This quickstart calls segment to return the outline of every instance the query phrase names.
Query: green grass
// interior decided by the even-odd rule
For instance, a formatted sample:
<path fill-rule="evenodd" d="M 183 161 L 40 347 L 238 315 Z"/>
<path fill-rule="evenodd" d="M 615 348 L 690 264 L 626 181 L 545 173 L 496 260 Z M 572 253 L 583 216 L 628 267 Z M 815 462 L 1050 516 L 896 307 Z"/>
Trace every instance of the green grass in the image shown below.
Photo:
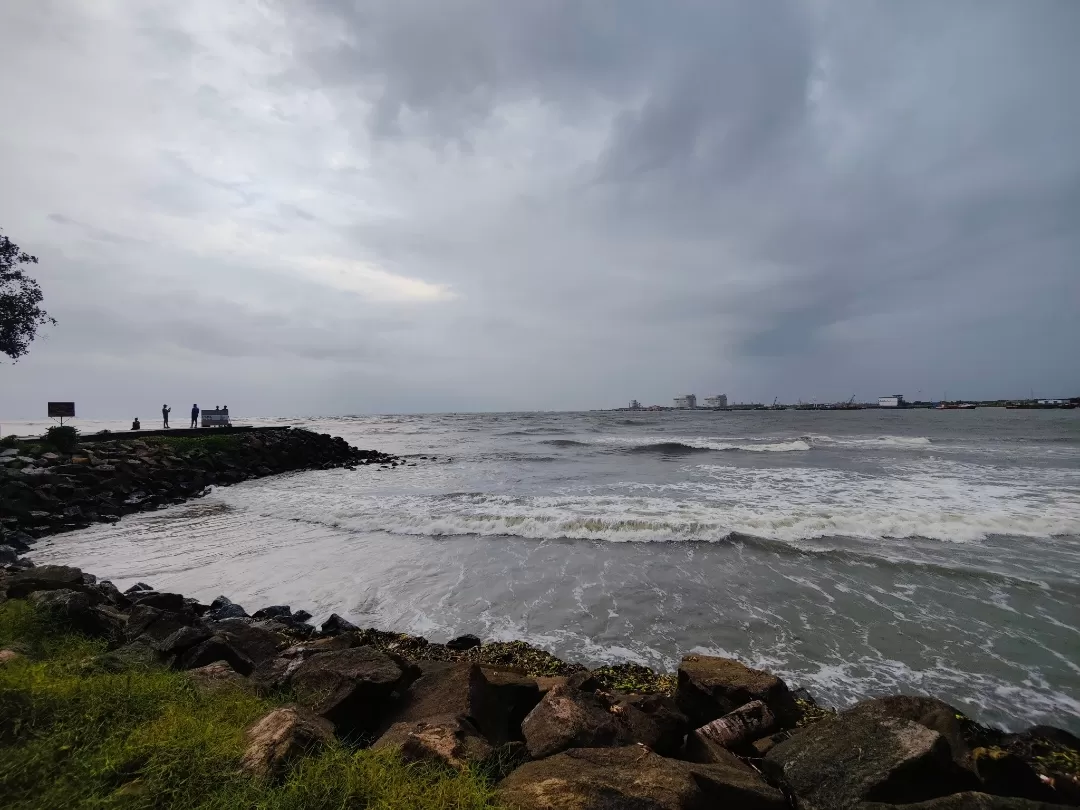
<path fill-rule="evenodd" d="M 492 787 L 481 772 L 454 773 L 434 766 L 403 763 L 395 751 L 353 750 L 338 744 L 297 763 L 280 781 L 270 784 L 243 775 L 237 767 L 244 749 L 243 729 L 276 705 L 239 687 L 199 688 L 187 675 L 152 666 L 131 666 L 119 672 L 95 664 L 104 644 L 55 630 L 24 601 L 13 601 L 0 605 L 0 647 L 22 651 L 26 658 L 0 666 L 0 793 L 8 810 L 35 808 L 337 808 L 482 810 L 495 807 Z"/>

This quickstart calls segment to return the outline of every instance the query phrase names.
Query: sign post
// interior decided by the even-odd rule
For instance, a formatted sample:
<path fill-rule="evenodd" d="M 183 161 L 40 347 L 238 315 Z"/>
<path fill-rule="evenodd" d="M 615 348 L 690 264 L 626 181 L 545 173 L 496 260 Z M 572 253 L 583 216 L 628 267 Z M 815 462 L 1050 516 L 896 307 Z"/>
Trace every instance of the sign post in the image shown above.
<path fill-rule="evenodd" d="M 59 419 L 62 427 L 64 418 L 75 418 L 75 406 L 74 402 L 48 402 L 48 415 L 50 418 Z"/>

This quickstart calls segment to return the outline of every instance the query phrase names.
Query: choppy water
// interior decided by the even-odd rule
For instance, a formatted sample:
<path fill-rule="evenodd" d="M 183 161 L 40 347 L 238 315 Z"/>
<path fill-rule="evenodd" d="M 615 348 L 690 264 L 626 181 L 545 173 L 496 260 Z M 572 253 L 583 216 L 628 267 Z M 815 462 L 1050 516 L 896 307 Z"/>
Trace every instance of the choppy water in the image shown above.
<path fill-rule="evenodd" d="M 343 436 L 355 445 L 440 459 L 392 471 L 364 470 L 298 473 L 216 490 L 205 499 L 50 540 L 37 548 L 36 559 L 72 562 L 125 586 L 138 580 L 208 600 L 223 592 L 251 609 L 277 602 L 310 609 L 319 620 L 334 610 L 361 624 L 418 633 L 438 641 L 466 631 L 498 639 L 524 638 L 569 659 L 591 662 L 630 660 L 665 669 L 692 650 L 726 654 L 774 670 L 836 705 L 891 691 L 928 692 L 949 700 L 984 720 L 1012 727 L 1047 721 L 1080 733 L 1080 412 L 982 411 L 452 415 L 275 420 Z"/>

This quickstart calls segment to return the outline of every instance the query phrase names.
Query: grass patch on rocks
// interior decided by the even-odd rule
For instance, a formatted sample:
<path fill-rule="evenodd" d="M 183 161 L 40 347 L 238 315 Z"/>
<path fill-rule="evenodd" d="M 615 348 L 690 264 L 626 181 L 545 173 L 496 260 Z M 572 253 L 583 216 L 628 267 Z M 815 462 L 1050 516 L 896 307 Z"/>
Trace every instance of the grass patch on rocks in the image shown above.
<path fill-rule="evenodd" d="M 0 648 L 18 651 L 21 655 L 0 665 L 0 792 L 6 808 L 269 808 L 436 808 L 478 810 L 495 807 L 491 785 L 480 772 L 452 773 L 430 765 L 404 764 L 396 751 L 354 750 L 337 743 L 316 755 L 301 759 L 282 779 L 271 784 L 243 774 L 238 767 L 245 747 L 244 729 L 276 705 L 238 685 L 202 689 L 189 675 L 153 666 L 133 666 L 121 671 L 103 671 L 91 663 L 104 651 L 104 644 L 64 631 L 19 599 L 0 604 Z"/>

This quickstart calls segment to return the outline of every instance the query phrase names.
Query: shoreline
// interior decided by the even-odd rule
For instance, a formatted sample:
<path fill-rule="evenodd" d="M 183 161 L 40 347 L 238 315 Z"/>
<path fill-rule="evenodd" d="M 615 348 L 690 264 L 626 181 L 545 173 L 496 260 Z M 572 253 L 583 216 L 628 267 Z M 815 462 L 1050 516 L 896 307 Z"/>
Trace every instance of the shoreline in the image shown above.
<path fill-rule="evenodd" d="M 205 495 L 211 486 L 224 486 L 286 472 L 368 466 L 390 469 L 406 463 L 403 459 L 373 450 L 358 450 L 341 438 L 288 427 L 160 430 L 131 435 L 102 433 L 79 437 L 72 447 L 57 447 L 46 437 L 0 444 L 0 499 L 6 508 L 0 518 L 0 542 L 25 552 L 36 539 L 85 528 L 97 522 L 116 523 L 123 515 L 178 504 Z"/>
<path fill-rule="evenodd" d="M 417 636 L 358 627 L 334 613 L 316 629 L 308 612 L 278 604 L 250 612 L 222 595 L 208 605 L 140 582 L 122 593 L 113 584 L 68 566 L 39 566 L 7 550 L 0 571 L 0 603 L 26 601 L 54 624 L 107 642 L 102 665 L 122 670 L 134 666 L 189 672 L 201 682 L 224 682 L 265 695 L 288 691 L 301 709 L 333 727 L 340 739 L 362 749 L 398 746 L 410 756 L 455 768 L 499 758 L 499 794 L 524 810 L 564 807 L 547 803 L 537 789 L 555 767 L 580 793 L 600 778 L 591 765 L 625 771 L 628 745 L 662 771 L 701 766 L 724 784 L 733 779 L 754 798 L 746 807 L 845 807 L 873 799 L 890 805 L 952 797 L 939 807 L 1038 810 L 1056 805 L 1080 805 L 1080 738 L 1046 725 L 1013 734 L 982 725 L 936 698 L 898 695 L 867 699 L 843 711 L 820 706 L 806 690 L 790 690 L 779 677 L 730 659 L 694 654 L 684 656 L 676 673 L 665 675 L 634 664 L 593 669 L 567 662 L 523 642 L 490 642 L 466 634 L 441 645 Z M 1032 804 L 981 804 L 974 794 L 1027 798 Z M 838 774 L 829 762 L 848 756 L 854 744 L 861 753 Z M 375 683 L 389 667 L 394 673 L 373 705 Z M 21 652 L 0 653 L 0 665 Z M 748 768 L 756 775 L 752 790 L 747 786 Z M 863 748 L 877 764 L 865 765 Z"/>
<path fill-rule="evenodd" d="M 534 787 L 557 774 L 582 793 L 607 770 L 630 775 L 639 760 L 625 761 L 630 746 L 644 746 L 651 767 L 669 776 L 688 767 L 734 768 L 759 807 L 845 807 L 872 800 L 898 804 L 974 793 L 1024 797 L 1035 804 L 990 804 L 968 797 L 941 809 L 1035 810 L 1055 804 L 1080 805 L 1080 741 L 1067 731 L 1040 725 L 1015 734 L 982 725 L 937 698 L 896 695 L 866 699 L 843 711 L 819 705 L 806 690 L 790 689 L 778 676 L 723 657 L 685 654 L 676 672 L 667 673 L 630 663 L 588 668 L 521 641 L 488 642 L 467 634 L 440 645 L 420 636 L 356 626 L 334 613 L 316 629 L 308 612 L 276 604 L 251 612 L 222 595 L 209 604 L 139 582 L 124 592 L 75 567 L 35 564 L 23 555 L 36 539 L 201 496 L 208 487 L 294 470 L 374 465 L 387 470 L 407 462 L 375 451 L 360 451 L 328 435 L 288 429 L 188 437 L 111 438 L 64 453 L 40 445 L 0 456 L 0 496 L 17 506 L 0 521 L 0 601 L 28 601 L 58 624 L 105 642 L 111 667 L 148 666 L 206 675 L 257 691 L 293 690 L 303 709 L 326 721 L 347 744 L 400 746 L 419 758 L 455 767 L 499 754 L 508 764 L 499 788 L 518 808 L 560 807 L 537 801 Z M 841 776 L 829 772 L 829 762 L 844 755 L 855 740 L 888 766 L 868 777 L 857 761 Z M 303 697 L 304 677 L 341 698 Z M 898 789 L 895 773 L 918 772 L 916 792 Z M 373 687 L 373 672 L 392 672 L 393 688 Z M 696 778 L 736 779 L 731 773 L 693 771 Z M 502 719 L 493 727 L 486 701 L 494 702 Z M 116 512 L 84 509 L 85 504 L 115 504 Z M 437 711 L 443 701 L 459 708 L 449 717 Z M 386 705 L 376 708 L 363 702 L 377 694 Z M 428 687 L 439 694 L 439 701 L 424 703 Z M 745 767 L 755 773 L 751 791 Z"/>

